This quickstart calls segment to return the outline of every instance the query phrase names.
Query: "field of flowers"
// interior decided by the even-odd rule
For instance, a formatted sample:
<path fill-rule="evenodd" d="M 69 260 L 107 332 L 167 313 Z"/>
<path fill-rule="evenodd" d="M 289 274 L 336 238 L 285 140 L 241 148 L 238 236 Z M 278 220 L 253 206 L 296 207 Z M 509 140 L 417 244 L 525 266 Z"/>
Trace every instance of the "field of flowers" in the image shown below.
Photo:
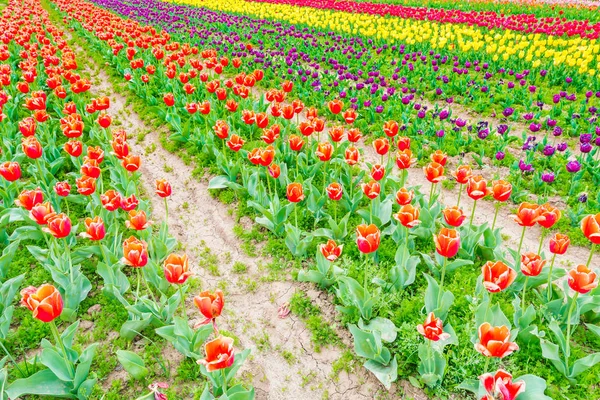
<path fill-rule="evenodd" d="M 600 289 L 598 285 L 600 230 L 600 15 L 596 6 L 581 2 L 404 0 L 181 0 L 177 3 L 154 0 L 10 0 L 2 5 L 0 57 L 0 355 L 0 399 L 68 398 L 87 399 L 290 399 L 427 398 L 528 400 L 600 398 Z"/>

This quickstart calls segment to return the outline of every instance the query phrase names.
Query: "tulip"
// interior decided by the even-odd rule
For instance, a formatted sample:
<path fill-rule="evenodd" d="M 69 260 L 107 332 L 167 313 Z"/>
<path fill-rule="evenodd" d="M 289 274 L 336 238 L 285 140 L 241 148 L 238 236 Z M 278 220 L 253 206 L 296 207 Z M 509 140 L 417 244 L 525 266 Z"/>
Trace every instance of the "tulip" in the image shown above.
<path fill-rule="evenodd" d="M 568 236 L 556 232 L 555 236 L 550 239 L 549 244 L 549 248 L 551 253 L 555 255 L 557 254 L 561 255 L 565 254 L 570 244 L 570 240 Z"/>
<path fill-rule="evenodd" d="M 343 193 L 343 189 L 341 185 L 338 183 L 334 182 L 334 183 L 329 184 L 326 189 L 328 197 L 332 200 L 335 201 L 339 201 L 342 197 Z"/>
<path fill-rule="evenodd" d="M 155 193 L 159 196 L 163 198 L 165 198 L 171 196 L 172 192 L 172 188 L 169 182 L 164 179 L 158 179 L 160 180 L 156 180 L 156 188 Z"/>
<path fill-rule="evenodd" d="M 357 227 L 356 231 L 357 239 L 356 239 L 358 248 L 360 252 L 364 254 L 368 254 L 374 252 L 378 249 L 380 242 L 380 232 L 378 228 L 373 224 L 368 225 L 362 224 Z"/>
<path fill-rule="evenodd" d="M 62 182 L 57 182 L 54 187 L 54 189 L 58 196 L 65 197 L 69 195 L 70 193 L 71 187 L 68 182 L 64 181 Z"/>
<path fill-rule="evenodd" d="M 21 169 L 19 163 L 17 162 L 6 161 L 0 165 L 0 175 L 9 182 L 13 182 L 17 180 L 21 177 Z"/>
<path fill-rule="evenodd" d="M 324 142 L 318 144 L 316 153 L 315 153 L 320 160 L 324 162 L 326 162 L 330 160 L 333 152 L 333 146 L 328 142 Z"/>
<path fill-rule="evenodd" d="M 390 147 L 389 142 L 387 138 L 378 138 L 373 141 L 373 146 L 377 154 L 381 156 L 383 160 L 383 156 L 388 153 Z"/>
<path fill-rule="evenodd" d="M 433 184 L 438 183 L 445 179 L 444 174 L 444 167 L 440 164 L 435 162 L 431 162 L 425 167 L 423 169 L 426 179 Z"/>
<path fill-rule="evenodd" d="M 193 273 L 189 270 L 188 262 L 188 258 L 186 254 L 182 256 L 172 253 L 165 259 L 164 264 L 164 272 L 166 280 L 170 283 L 180 285 L 184 284 L 187 280 Z M 184 299 L 182 295 L 182 303 Z"/>
<path fill-rule="evenodd" d="M 341 126 L 335 126 L 330 129 L 328 133 L 332 141 L 336 143 L 340 142 L 343 138 L 344 132 L 344 128 Z"/>
<path fill-rule="evenodd" d="M 67 237 L 71 231 L 71 221 L 68 216 L 63 213 L 51 216 L 47 221 L 47 226 L 42 231 L 49 233 L 58 239 Z"/>
<path fill-rule="evenodd" d="M 349 142 L 355 143 L 359 141 L 361 139 L 362 135 L 362 134 L 358 128 L 352 128 L 347 131 L 347 137 Z"/>
<path fill-rule="evenodd" d="M 453 227 L 460 227 L 466 218 L 462 210 L 455 206 L 453 207 L 449 207 L 443 210 L 443 214 L 445 222 L 449 225 Z"/>
<path fill-rule="evenodd" d="M 135 195 L 133 193 L 131 196 L 127 197 L 123 197 L 121 200 L 121 209 L 125 211 L 130 211 L 134 209 L 138 206 L 139 202 Z"/>
<path fill-rule="evenodd" d="M 380 181 L 385 175 L 385 167 L 379 164 L 376 164 L 372 166 L 371 171 L 371 175 L 372 179 L 376 181 Z"/>
<path fill-rule="evenodd" d="M 346 148 L 345 153 L 345 160 L 348 165 L 352 166 L 358 163 L 359 156 L 359 152 L 357 148 L 353 146 L 350 146 Z"/>
<path fill-rule="evenodd" d="M 39 159 L 42 155 L 42 147 L 38 140 L 37 140 L 35 136 L 30 136 L 22 139 L 22 150 L 29 158 L 34 159 Z"/>
<path fill-rule="evenodd" d="M 241 149 L 245 142 L 244 141 L 241 137 L 236 134 L 233 134 L 227 142 L 227 145 L 232 151 L 237 152 Z"/>
<path fill-rule="evenodd" d="M 524 381 L 513 382 L 511 374 L 502 369 L 500 369 L 493 375 L 487 372 L 479 377 L 481 384 L 485 389 L 487 393 L 487 396 L 481 399 L 492 399 L 501 398 L 504 400 L 516 400 L 517 397 L 526 390 L 526 385 Z"/>
<path fill-rule="evenodd" d="M 23 190 L 19 195 L 15 201 L 15 204 L 20 207 L 22 207 L 29 211 L 31 211 L 33 207 L 43 202 L 44 198 L 43 194 L 40 188 L 32 190 Z"/>
<path fill-rule="evenodd" d="M 88 146 L 87 151 L 87 155 L 89 159 L 91 159 L 96 160 L 98 165 L 99 165 L 103 162 L 104 158 L 104 150 L 99 146 Z"/>
<path fill-rule="evenodd" d="M 212 322 L 214 326 L 216 318 L 220 316 L 224 305 L 224 297 L 223 292 L 218 288 L 214 293 L 207 291 L 202 292 L 194 298 L 194 303 L 204 317 L 205 319 L 199 322 L 196 326 L 204 325 Z"/>
<path fill-rule="evenodd" d="M 287 197 L 289 201 L 293 203 L 297 203 L 303 200 L 304 199 L 303 188 L 301 183 L 292 183 L 287 186 Z"/>
<path fill-rule="evenodd" d="M 269 174 L 275 179 L 276 179 L 280 176 L 281 170 L 278 164 L 274 164 L 269 165 L 268 170 Z"/>
<path fill-rule="evenodd" d="M 83 165 L 82 165 L 80 169 L 80 173 L 84 176 L 90 177 L 96 179 L 100 177 L 101 171 L 96 160 L 86 158 Z"/>
<path fill-rule="evenodd" d="M 517 275 L 516 271 L 500 261 L 493 262 L 489 261 L 482 266 L 483 284 L 486 289 L 491 293 L 496 293 L 506 289 L 506 288 L 512 284 Z"/>
<path fill-rule="evenodd" d="M 328 107 L 331 113 L 334 114 L 339 114 L 341 111 L 343 106 L 343 102 L 338 99 L 334 99 L 336 100 L 333 100 L 328 103 Z"/>
<path fill-rule="evenodd" d="M 460 236 L 458 232 L 454 229 L 442 228 L 438 234 L 439 235 L 434 235 L 434 240 L 438 254 L 446 258 L 451 258 L 455 256 L 460 248 Z"/>
<path fill-rule="evenodd" d="M 299 136 L 295 135 L 291 135 L 288 140 L 289 142 L 290 149 L 294 151 L 300 151 L 304 145 L 304 141 Z"/>
<path fill-rule="evenodd" d="M 478 329 L 479 342 L 475 344 L 475 349 L 483 355 L 487 357 L 492 357 L 503 358 L 509 355 L 520 348 L 516 343 L 510 341 L 510 332 L 507 326 L 502 326 L 492 327 L 490 323 L 484 322 Z"/>
<path fill-rule="evenodd" d="M 85 196 L 88 196 L 94 193 L 96 189 L 96 179 L 89 176 L 82 176 L 76 180 L 77 192 Z"/>
<path fill-rule="evenodd" d="M 145 211 L 140 211 L 132 210 L 128 212 L 129 220 L 124 222 L 128 229 L 140 230 L 144 230 L 152 224 L 152 221 L 147 221 L 147 216 Z"/>
<path fill-rule="evenodd" d="M 495 200 L 499 202 L 503 202 L 507 201 L 510 197 L 512 190 L 512 186 L 510 183 L 503 180 L 498 180 L 493 183 L 492 190 L 492 194 Z"/>
<path fill-rule="evenodd" d="M 103 220 L 98 216 L 92 218 L 87 217 L 85 221 L 86 232 L 81 232 L 79 235 L 82 237 L 87 238 L 93 241 L 97 241 L 101 240 L 106 236 L 106 232 Z"/>
<path fill-rule="evenodd" d="M 422 222 L 419 220 L 420 210 L 414 207 L 410 204 L 402 206 L 398 213 L 394 215 L 395 219 L 399 221 L 402 225 L 409 229 L 414 227 L 420 224 Z"/>
<path fill-rule="evenodd" d="M 46 225 L 50 218 L 56 215 L 52 206 L 48 201 L 43 203 L 39 204 L 32 207 L 29 213 L 30 218 L 40 225 Z"/>
<path fill-rule="evenodd" d="M 233 345 L 234 340 L 231 338 L 219 336 L 219 337 L 206 343 L 205 346 L 206 358 L 197 361 L 197 363 L 205 366 L 208 372 L 215 371 L 230 367 L 234 362 L 235 357 Z M 226 381 L 222 384 L 226 385 Z"/>
<path fill-rule="evenodd" d="M 342 252 L 343 244 L 338 246 L 334 240 L 329 239 L 326 244 L 321 244 L 319 248 L 322 254 L 328 261 L 332 262 L 339 258 Z"/>
<path fill-rule="evenodd" d="M 467 183 L 467 193 L 470 198 L 474 201 L 471 215 L 470 220 L 469 228 L 471 228 L 473 223 L 477 202 L 479 200 L 492 193 L 491 189 L 487 187 L 487 181 L 480 175 L 475 176 L 471 176 Z"/>
<path fill-rule="evenodd" d="M 399 126 L 397 122 L 392 120 L 393 121 L 386 121 L 383 126 L 383 130 L 386 136 L 390 137 L 394 137 L 398 134 L 399 128 Z"/>
<path fill-rule="evenodd" d="M 135 155 L 129 155 L 123 158 L 122 164 L 125 169 L 130 172 L 134 172 L 138 170 L 140 166 L 141 161 L 139 156 Z"/>
<path fill-rule="evenodd" d="M 440 150 L 437 150 L 433 153 L 432 153 L 430 157 L 431 161 L 439 164 L 443 166 L 445 166 L 447 162 L 448 156 Z"/>
<path fill-rule="evenodd" d="M 123 242 L 123 258 L 121 259 L 121 263 L 136 268 L 144 267 L 148 263 L 148 258 L 147 243 L 132 236 Z"/>
<path fill-rule="evenodd" d="M 450 337 L 450 334 L 443 331 L 443 322 L 438 318 L 431 311 L 428 315 L 424 323 L 417 325 L 417 331 L 426 338 L 431 341 L 445 340 Z"/>
<path fill-rule="evenodd" d="M 21 291 L 21 304 L 25 306 L 31 311 L 33 317 L 43 322 L 48 323 L 59 317 L 61 315 L 63 308 L 63 300 L 61 294 L 53 285 L 48 284 L 44 284 L 37 288 L 31 286 L 26 288 Z"/>
<path fill-rule="evenodd" d="M 100 196 L 103 207 L 108 211 L 114 211 L 121 208 L 122 202 L 122 197 L 119 193 L 114 190 L 109 190 Z"/>
<path fill-rule="evenodd" d="M 537 276 L 541 273 L 542 269 L 546 262 L 547 261 L 542 259 L 539 255 L 534 253 L 529 252 L 521 255 L 521 271 L 524 275 L 529 276 Z"/>
<path fill-rule="evenodd" d="M 83 148 L 81 141 L 71 140 L 66 142 L 63 148 L 67 153 L 73 157 L 78 157 L 82 154 Z"/>
<path fill-rule="evenodd" d="M 379 196 L 380 192 L 380 185 L 378 182 L 374 181 L 369 181 L 371 182 L 361 184 L 361 187 L 364 193 L 368 198 L 372 200 Z"/>
<path fill-rule="evenodd" d="M 396 200 L 399 205 L 403 206 L 411 203 L 414 197 L 414 192 L 413 190 L 409 191 L 405 188 L 403 187 L 397 191 L 396 196 Z"/>
<path fill-rule="evenodd" d="M 596 280 L 596 273 L 584 265 L 579 265 L 568 272 L 568 283 L 570 288 L 576 292 L 581 294 L 585 294 L 596 287 L 597 287 L 598 283 Z"/>

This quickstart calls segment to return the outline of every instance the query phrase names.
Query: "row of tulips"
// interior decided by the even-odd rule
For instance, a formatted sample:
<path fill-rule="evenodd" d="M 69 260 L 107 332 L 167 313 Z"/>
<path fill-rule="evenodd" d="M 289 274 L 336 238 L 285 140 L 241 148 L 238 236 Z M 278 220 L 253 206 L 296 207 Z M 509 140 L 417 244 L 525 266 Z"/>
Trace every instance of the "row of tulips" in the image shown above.
<path fill-rule="evenodd" d="M 474 221 L 476 202 L 472 207 L 468 225 L 461 204 L 444 209 L 439 202 L 439 186 L 446 174 L 448 158 L 442 151 L 433 153 L 423 172 L 431 187 L 427 197 L 408 182 L 418 179 L 419 170 L 409 169 L 413 161 L 411 139 L 399 136 L 393 123 L 383 128 L 393 132 L 396 155 L 391 157 L 388 139 L 375 141 L 375 162 L 364 170 L 360 157 L 360 131 L 349 127 L 347 141 L 334 140 L 346 130 L 332 129 L 328 140 L 309 140 L 293 133 L 296 129 L 318 135 L 325 122 L 316 109 L 306 109 L 299 100 L 282 106 L 280 124 L 271 124 L 271 117 L 264 110 L 293 90 L 291 82 L 268 92 L 264 99 L 254 100 L 247 88 L 264 78 L 262 72 L 239 76 L 225 84 L 223 100 L 205 105 L 204 91 L 190 84 L 197 75 L 192 68 L 184 83 L 165 79 L 160 86 L 171 91 L 159 99 L 149 87 L 135 81 L 131 72 L 130 88 L 172 127 L 174 140 L 194 141 L 203 156 L 212 158 L 224 175 L 212 179 L 211 188 L 230 188 L 257 213 L 256 221 L 283 238 L 294 256 L 303 256 L 325 237 L 327 242 L 317 246 L 315 265 L 298 277 L 335 291 L 343 307 L 341 311 L 358 324 L 350 324 L 358 355 L 367 359 L 365 365 L 388 387 L 398 376 L 398 358 L 407 356 L 392 352 L 382 341 L 395 345 L 397 323 L 374 312 L 390 295 L 411 296 L 406 289 L 415 284 L 418 266 L 430 271 L 424 275 L 426 321 L 419 329 L 429 341 L 418 349 L 420 363 L 417 369 L 423 382 L 434 388 L 442 384 L 447 368 L 448 344 L 469 348 L 459 340 L 450 323 L 454 294 L 446 288 L 445 276 L 474 264 L 484 264 L 473 296 L 477 309 L 456 327 L 474 340 L 472 350 L 481 353 L 487 362 L 508 356 L 524 344 L 542 346 L 544 356 L 569 379 L 574 379 L 599 360 L 597 352 L 574 362 L 565 341 L 583 318 L 594 321 L 594 310 L 598 308 L 597 279 L 591 268 L 593 246 L 589 262 L 570 271 L 566 289 L 558 287 L 566 271 L 554 267 L 554 257 L 568 251 L 568 237 L 558 234 L 550 240 L 551 266 L 545 267 L 541 244 L 536 253 L 521 246 L 507 255 L 502 247 L 501 231 L 493 224 L 476 225 Z M 241 60 L 220 59 L 214 50 L 186 51 L 187 43 L 169 42 L 144 50 L 145 37 L 141 37 L 133 54 L 143 60 L 150 51 L 166 61 L 155 66 L 168 71 L 189 63 L 195 70 L 208 71 L 203 89 L 215 95 L 222 86 L 216 75 L 241 66 Z M 81 22 L 85 13 L 99 16 L 96 24 L 71 25 L 121 73 L 125 70 L 115 49 L 124 46 L 117 27 L 124 20 L 83 2 L 74 5 L 57 1 L 59 8 Z M 512 388 L 504 398 L 544 398 L 545 382 L 528 374 L 510 383 L 504 370 L 490 375 L 486 364 L 481 382 L 466 381 L 461 387 L 492 397 L 505 392 L 489 382 L 495 376 Z M 474 202 L 491 195 L 499 204 L 508 201 L 513 189 L 509 182 L 497 181 L 490 186 L 466 164 L 457 168 L 453 176 Z M 535 224 L 551 230 L 562 214 L 552 205 L 521 204 L 514 219 L 523 229 L 522 238 Z M 598 215 L 585 217 L 581 223 L 582 233 L 594 244 L 600 230 Z M 491 293 L 510 293 L 514 298 L 512 319 L 508 319 Z M 185 101 L 187 112 L 195 111 L 187 122 L 181 118 L 175 106 L 179 97 Z M 245 150 L 243 145 L 260 137 L 268 146 Z M 436 258 L 420 250 L 434 237 Z M 331 114 L 342 113 L 341 102 L 329 103 Z M 527 290 L 536 294 L 534 305 L 525 303 Z M 391 257 L 380 249 L 383 243 L 394 248 Z M 356 226 L 356 247 L 347 246 L 353 238 L 351 226 Z M 542 327 L 550 330 L 562 347 L 552 342 Z M 363 254 L 363 267 L 351 257 Z M 393 172 L 394 165 L 402 171 L 397 177 Z M 209 119 L 213 106 L 218 117 Z M 394 202 L 401 208 L 393 215 Z M 589 330 L 597 331 L 596 325 L 588 324 Z M 352 122 L 351 111 L 346 117 Z"/>
<path fill-rule="evenodd" d="M 367 133 L 373 124 L 383 124 L 391 119 L 399 121 L 397 130 L 428 145 L 419 147 L 419 159 L 436 149 L 455 155 L 470 151 L 479 166 L 491 162 L 512 168 L 515 174 L 510 178 L 518 194 L 526 187 L 541 196 L 586 194 L 582 198 L 583 205 L 573 201 L 573 221 L 580 219 L 579 208 L 593 208 L 597 202 L 597 184 L 600 180 L 595 165 L 600 154 L 596 107 L 586 107 L 598 97 L 592 92 L 580 96 L 563 92 L 556 94 L 557 102 L 545 117 L 538 106 L 520 115 L 509 101 L 497 114 L 502 118 L 496 126 L 485 121 L 476 122 L 453 116 L 451 103 L 443 108 L 427 106 L 428 100 L 418 96 L 426 76 L 433 82 L 438 82 L 436 68 L 452 65 L 447 57 L 432 53 L 406 54 L 404 62 L 410 67 L 409 76 L 399 77 L 395 72 L 391 79 L 378 71 L 360 75 L 327 74 L 326 64 L 306 53 L 294 54 L 287 57 L 289 64 L 310 62 L 314 69 L 310 80 L 305 73 L 288 75 L 280 68 L 286 64 L 272 63 L 261 44 L 260 48 L 238 53 L 237 46 L 223 47 L 244 74 L 238 73 L 235 80 L 221 79 L 217 83 L 204 71 L 179 72 L 173 67 L 165 72 L 170 81 L 185 81 L 184 90 L 175 86 L 169 95 L 169 104 L 186 105 L 190 90 L 203 101 L 201 109 L 191 102 L 181 117 L 181 128 L 187 131 L 186 115 L 199 111 L 204 117 L 195 119 L 212 125 L 217 107 L 212 99 L 232 104 L 226 92 L 232 88 L 234 97 L 245 97 L 252 88 L 264 82 L 280 81 L 282 86 L 292 85 L 292 94 L 301 97 L 333 120 L 349 123 Z M 217 14 L 203 10 L 155 4 L 156 12 L 148 14 L 137 2 L 134 6 L 112 1 L 103 3 L 126 15 L 133 13 L 143 21 L 173 27 L 182 16 L 188 19 L 184 29 L 198 29 L 200 22 L 212 27 Z M 133 49 L 123 52 L 123 44 L 116 41 L 112 44 L 114 53 L 120 56 L 120 68 L 124 70 L 125 78 L 142 85 L 154 96 L 162 95 L 164 77 L 160 72 L 149 74 L 145 68 L 155 71 L 158 60 L 148 52 L 140 58 L 147 67 L 130 69 Z M 507 91 L 522 90 L 532 108 L 530 94 L 547 90 L 546 83 L 539 87 L 527 84 L 541 75 L 528 72 L 516 73 L 502 69 L 498 73 L 518 79 L 523 85 L 489 86 L 489 101 L 496 101 L 498 96 L 506 97 Z M 457 71 L 470 71 L 467 75 L 453 74 L 466 85 L 472 78 L 471 71 L 481 75 L 482 80 L 490 73 L 489 64 L 466 61 L 463 68 L 453 67 Z M 296 114 L 288 107 L 275 107 L 267 112 L 291 120 Z M 257 57 L 262 57 L 260 62 L 269 68 L 260 71 L 262 80 L 253 79 Z M 303 39 L 293 39 L 295 30 L 289 30 L 290 49 L 302 45 Z M 580 143 L 569 143 L 565 136 L 581 131 L 590 133 L 578 134 Z M 373 93 L 381 93 L 382 105 L 371 104 Z M 315 91 L 314 82 L 323 88 L 332 87 L 323 93 Z M 335 67 L 344 72 L 350 66 L 336 62 Z M 235 18 L 236 26 L 249 23 L 242 18 Z M 514 143 L 521 134 L 523 141 L 517 150 Z M 458 92 L 466 91 L 462 86 L 449 83 Z M 219 49 L 221 39 L 215 37 L 211 42 Z M 261 43 L 274 40 L 268 35 L 261 37 Z M 311 127 L 305 124 L 303 132 L 309 135 Z M 377 130 L 371 134 L 385 137 L 384 132 Z M 220 22 L 217 29 L 232 29 Z M 333 95 L 340 96 L 337 100 L 323 101 Z M 203 45 L 204 40 L 193 40 L 193 44 Z M 196 88 L 196 84 L 206 87 L 206 91 Z M 213 29 L 206 29 L 206 35 L 212 35 Z M 248 35 L 236 30 L 234 35 Z M 275 56 L 279 49 L 267 53 Z M 252 24 L 265 22 L 252 19 Z M 280 102 L 283 97 L 277 96 L 275 101 Z M 575 115 L 580 106 L 582 113 Z M 232 113 L 238 108 L 228 108 Z M 582 105 L 566 105 L 572 102 Z M 185 36 L 176 36 L 183 41 Z M 217 74 L 223 74 L 218 67 Z"/>
<path fill-rule="evenodd" d="M 10 1 L 2 13 L 3 41 L 2 88 L 0 95 L 2 110 L 2 149 L 0 161 L 2 255 L 0 263 L 0 308 L 3 314 L 0 335 L 3 349 L 13 366 L 3 368 L 0 398 L 19 398 L 26 395 L 43 395 L 82 399 L 94 397 L 98 376 L 91 370 L 98 343 L 91 344 L 80 351 L 78 329 L 83 302 L 95 286 L 91 282 L 101 281 L 103 294 L 119 301 L 128 312 L 128 319 L 119 333 L 130 340 L 146 329 L 153 329 L 185 355 L 198 362 L 207 381 L 202 398 L 211 398 L 236 394 L 241 399 L 253 399 L 254 391 L 230 383 L 249 352 L 234 354 L 233 339 L 220 335 L 215 323 L 224 303 L 222 292 L 203 292 L 193 298 L 202 319 L 193 330 L 189 324 L 185 304 L 191 273 L 186 256 L 173 253 L 176 241 L 168 235 L 167 216 L 159 229 L 152 229 L 148 201 L 138 197 L 140 157 L 132 152 L 125 131 L 111 128 L 109 97 L 91 98 L 91 82 L 77 73 L 77 62 L 61 31 L 55 27 L 38 0 Z M 54 344 L 44 339 L 39 357 L 25 357 L 19 363 L 8 349 L 18 347 L 13 335 L 22 323 L 12 320 L 14 296 L 30 277 L 13 269 L 12 260 L 25 247 L 51 282 L 21 289 L 21 304 L 31 310 L 31 317 L 49 325 Z M 116 355 L 125 369 L 136 378 L 142 378 L 149 373 L 138 354 L 120 349 Z M 167 201 L 173 190 L 167 181 L 156 181 L 156 195 Z M 85 276 L 81 266 L 91 264 L 97 276 Z M 59 320 L 72 323 L 60 332 Z M 177 307 L 183 308 L 182 317 L 176 316 Z M 134 290 L 129 277 L 136 283 Z"/>

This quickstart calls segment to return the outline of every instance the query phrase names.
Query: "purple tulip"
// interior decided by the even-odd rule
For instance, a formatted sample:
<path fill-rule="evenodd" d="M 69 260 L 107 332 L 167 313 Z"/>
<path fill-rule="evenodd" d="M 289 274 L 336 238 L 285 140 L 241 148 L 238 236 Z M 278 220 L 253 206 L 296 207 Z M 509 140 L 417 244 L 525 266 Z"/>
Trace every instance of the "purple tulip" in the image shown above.
<path fill-rule="evenodd" d="M 543 154 L 548 157 L 554 155 L 555 151 L 556 151 L 555 147 L 554 147 L 550 145 L 546 145 L 543 150 Z"/>
<path fill-rule="evenodd" d="M 519 162 L 519 167 L 522 172 L 532 172 L 534 169 L 532 164 L 525 163 L 522 159 Z"/>
<path fill-rule="evenodd" d="M 593 147 L 591 143 L 582 143 L 580 146 L 580 151 L 583 153 L 589 153 L 592 151 Z"/>
<path fill-rule="evenodd" d="M 566 170 L 571 173 L 575 173 L 580 171 L 581 167 L 581 164 L 576 160 L 572 160 L 566 163 Z"/>
<path fill-rule="evenodd" d="M 466 121 L 459 118 L 457 118 L 455 122 L 455 125 L 460 128 L 464 127 L 465 126 L 467 122 Z"/>
<path fill-rule="evenodd" d="M 497 129 L 498 133 L 501 135 L 503 135 L 508 132 L 509 126 L 505 124 L 500 124 Z"/>
<path fill-rule="evenodd" d="M 555 176 L 553 172 L 543 172 L 541 176 L 542 181 L 546 183 L 550 183 L 554 182 L 555 178 Z"/>
<path fill-rule="evenodd" d="M 504 159 L 505 157 L 505 153 L 501 151 L 498 151 L 495 156 L 496 159 L 500 161 Z"/>
<path fill-rule="evenodd" d="M 566 142 L 561 142 L 556 146 L 557 150 L 557 151 L 562 152 L 567 151 L 565 150 L 569 147 L 568 146 Z"/>
<path fill-rule="evenodd" d="M 439 138 L 441 138 L 445 136 L 445 134 L 444 130 L 440 130 L 436 132 L 436 136 Z"/>
<path fill-rule="evenodd" d="M 507 118 L 513 114 L 514 113 L 514 109 L 510 107 L 506 107 L 502 112 L 503 116 Z"/>
<path fill-rule="evenodd" d="M 592 134 L 587 133 L 585 134 L 581 134 L 580 137 L 580 143 L 590 143 L 592 139 Z"/>
<path fill-rule="evenodd" d="M 439 115 L 439 119 L 443 121 L 444 120 L 449 117 L 449 112 L 446 110 L 442 110 Z"/>
<path fill-rule="evenodd" d="M 529 127 L 530 131 L 536 133 L 534 132 L 538 132 L 541 128 L 541 125 L 536 123 L 531 123 Z"/>

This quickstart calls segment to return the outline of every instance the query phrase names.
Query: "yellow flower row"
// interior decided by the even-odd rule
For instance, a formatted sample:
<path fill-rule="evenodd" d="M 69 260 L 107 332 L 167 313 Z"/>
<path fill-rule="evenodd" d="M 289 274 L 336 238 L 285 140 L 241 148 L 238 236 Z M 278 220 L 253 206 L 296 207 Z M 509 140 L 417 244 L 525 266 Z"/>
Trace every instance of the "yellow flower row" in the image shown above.
<path fill-rule="evenodd" d="M 250 2 L 243 0 L 180 0 L 186 3 L 219 11 L 249 15 L 264 19 L 280 20 L 293 24 L 307 25 L 322 30 L 326 30 L 408 44 L 427 43 L 434 49 L 457 49 L 462 52 L 483 51 L 491 55 L 494 61 L 514 59 L 523 59 L 535 67 L 551 63 L 555 66 L 566 66 L 577 69 L 579 73 L 600 76 L 600 44 L 595 40 L 584 39 L 580 37 L 566 38 L 537 34 L 525 34 L 514 31 L 497 29 L 491 30 L 471 26 L 405 19 L 397 17 L 360 14 L 279 4 Z"/>

